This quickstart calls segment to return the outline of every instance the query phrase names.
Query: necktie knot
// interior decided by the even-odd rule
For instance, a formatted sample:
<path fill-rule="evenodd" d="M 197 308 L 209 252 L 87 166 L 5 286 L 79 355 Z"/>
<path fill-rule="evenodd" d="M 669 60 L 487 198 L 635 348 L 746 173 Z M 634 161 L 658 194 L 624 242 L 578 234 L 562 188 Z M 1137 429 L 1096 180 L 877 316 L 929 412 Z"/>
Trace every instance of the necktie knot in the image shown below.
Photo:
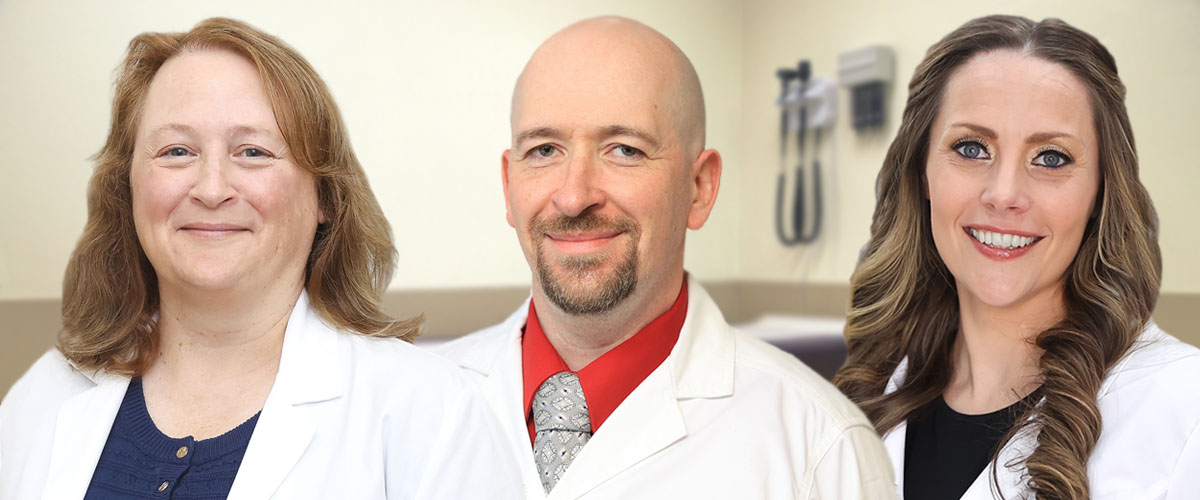
<path fill-rule="evenodd" d="M 539 388 L 534 395 L 532 408 L 536 432 L 551 431 L 555 430 L 592 433 L 587 401 L 577 375 L 573 373 L 564 371 L 549 377 Z"/>

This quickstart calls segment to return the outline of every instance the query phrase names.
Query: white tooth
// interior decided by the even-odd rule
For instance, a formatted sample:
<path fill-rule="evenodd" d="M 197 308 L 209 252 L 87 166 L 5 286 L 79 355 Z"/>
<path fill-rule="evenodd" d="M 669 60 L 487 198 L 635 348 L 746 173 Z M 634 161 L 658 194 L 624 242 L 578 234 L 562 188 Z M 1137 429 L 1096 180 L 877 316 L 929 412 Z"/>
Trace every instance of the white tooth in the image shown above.
<path fill-rule="evenodd" d="M 999 237 L 996 233 L 990 232 L 985 232 L 986 237 L 987 241 L 985 242 L 989 245 L 994 246 L 999 242 Z"/>
<path fill-rule="evenodd" d="M 1002 234 L 1000 246 L 1004 248 L 1012 248 L 1013 235 L 1009 234 Z"/>

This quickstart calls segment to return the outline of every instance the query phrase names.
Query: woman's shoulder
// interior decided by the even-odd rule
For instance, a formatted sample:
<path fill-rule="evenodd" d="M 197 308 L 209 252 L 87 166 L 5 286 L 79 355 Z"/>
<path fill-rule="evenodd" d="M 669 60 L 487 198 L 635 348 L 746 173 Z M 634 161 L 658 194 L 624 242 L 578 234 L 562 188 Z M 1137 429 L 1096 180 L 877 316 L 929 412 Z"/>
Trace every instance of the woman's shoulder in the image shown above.
<path fill-rule="evenodd" d="M 1200 364 L 1200 349 L 1181 341 L 1163 330 L 1153 323 L 1149 323 L 1124 357 L 1110 371 L 1104 382 L 1099 395 L 1101 399 L 1114 395 L 1149 389 L 1182 395 L 1200 395 Z M 1200 409 L 1200 397 L 1191 398 Z"/>
<path fill-rule="evenodd" d="M 6 413 L 12 406 L 19 406 L 23 413 L 31 409 L 30 405 L 36 405 L 40 402 L 56 403 L 97 385 L 89 377 L 74 366 L 56 349 L 51 349 L 40 357 L 10 389 L 4 399 L 2 404 Z"/>
<path fill-rule="evenodd" d="M 1143 428 L 1146 432 L 1165 433 L 1173 432 L 1188 433 L 1200 423 L 1200 349 L 1179 340 L 1151 323 L 1145 329 L 1128 353 L 1109 373 L 1102 385 L 1097 398 L 1105 428 Z"/>
<path fill-rule="evenodd" d="M 1097 398 L 1102 420 L 1102 431 L 1089 464 L 1089 474 L 1092 478 L 1093 498 L 1159 498 L 1177 473 L 1190 474 L 1178 470 L 1181 460 L 1196 453 L 1194 438 L 1200 423 L 1200 350 L 1171 336 L 1150 323 L 1124 358 L 1109 373 Z M 1129 475 L 1130 463 L 1138 463 L 1137 474 Z"/>
<path fill-rule="evenodd" d="M 56 350 L 51 350 L 34 363 L 25 374 L 9 390 L 0 404 L 0 454 L 17 457 L 29 457 L 33 449 L 49 449 L 57 416 L 61 407 L 67 400 L 96 386 L 92 380 L 73 366 Z"/>

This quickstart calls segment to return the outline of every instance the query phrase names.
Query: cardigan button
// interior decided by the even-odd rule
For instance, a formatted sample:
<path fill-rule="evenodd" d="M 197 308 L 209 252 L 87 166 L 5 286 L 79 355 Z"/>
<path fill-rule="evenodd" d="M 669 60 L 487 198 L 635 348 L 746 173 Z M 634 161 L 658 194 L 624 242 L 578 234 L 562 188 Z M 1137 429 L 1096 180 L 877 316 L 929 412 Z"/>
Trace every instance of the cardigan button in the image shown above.
<path fill-rule="evenodd" d="M 160 484 L 158 488 L 158 492 L 162 492 L 166 490 L 169 485 L 169 482 L 165 481 Z"/>
<path fill-rule="evenodd" d="M 189 450 L 186 446 L 182 446 L 177 450 L 176 454 L 177 458 L 181 459 L 187 456 Z"/>

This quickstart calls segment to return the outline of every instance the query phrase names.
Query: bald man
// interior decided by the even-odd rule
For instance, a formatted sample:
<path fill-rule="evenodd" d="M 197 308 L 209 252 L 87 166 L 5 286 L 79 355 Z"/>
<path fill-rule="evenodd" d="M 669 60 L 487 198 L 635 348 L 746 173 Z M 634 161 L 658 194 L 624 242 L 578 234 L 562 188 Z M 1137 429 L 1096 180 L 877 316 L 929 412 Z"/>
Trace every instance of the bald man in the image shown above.
<path fill-rule="evenodd" d="M 470 335 L 439 349 L 481 385 L 519 457 L 528 498 L 687 499 L 893 499 L 892 470 L 882 443 L 863 414 L 828 383 L 791 356 L 730 327 L 704 289 L 683 269 L 685 232 L 703 226 L 716 201 L 722 165 L 719 153 L 704 146 L 705 114 L 699 80 L 689 60 L 670 40 L 642 24 L 623 18 L 597 18 L 577 23 L 552 36 L 534 53 L 517 82 L 512 103 L 512 146 L 503 153 L 501 167 L 508 222 L 515 230 L 532 272 L 532 298 L 503 323 Z"/>

